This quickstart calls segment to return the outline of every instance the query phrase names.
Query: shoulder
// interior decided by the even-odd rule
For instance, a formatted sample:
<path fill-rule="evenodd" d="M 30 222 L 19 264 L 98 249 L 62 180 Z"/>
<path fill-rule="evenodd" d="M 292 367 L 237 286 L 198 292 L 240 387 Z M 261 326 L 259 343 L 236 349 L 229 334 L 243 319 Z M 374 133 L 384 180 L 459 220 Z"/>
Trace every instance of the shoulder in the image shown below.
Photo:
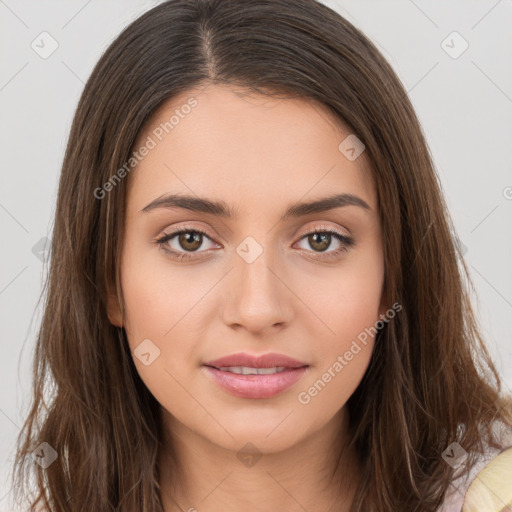
<path fill-rule="evenodd" d="M 484 453 L 475 453 L 475 462 L 468 473 L 460 476 L 453 481 L 443 503 L 437 511 L 442 512 L 512 512 L 512 428 L 500 422 L 492 426 L 496 434 L 499 447 L 492 447 L 487 444 Z M 459 453 L 467 454 L 463 448 L 457 445 Z"/>
<path fill-rule="evenodd" d="M 464 501 L 463 512 L 478 511 L 500 512 L 504 510 L 512 510 L 512 447 L 509 447 L 494 458 L 475 476 L 466 493 Z"/>

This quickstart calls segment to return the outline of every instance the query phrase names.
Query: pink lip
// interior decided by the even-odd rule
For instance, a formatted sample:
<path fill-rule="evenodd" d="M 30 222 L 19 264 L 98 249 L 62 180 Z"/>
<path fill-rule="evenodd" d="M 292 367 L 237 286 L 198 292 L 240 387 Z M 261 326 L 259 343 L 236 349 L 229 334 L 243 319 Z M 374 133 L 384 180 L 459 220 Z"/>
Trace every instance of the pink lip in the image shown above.
<path fill-rule="evenodd" d="M 214 379 L 216 383 L 235 396 L 246 398 L 268 398 L 273 397 L 291 387 L 302 377 L 307 369 L 307 364 L 284 355 L 272 353 L 259 356 L 254 356 L 244 353 L 239 353 L 209 362 L 204 364 L 208 374 Z M 220 370 L 219 367 L 233 367 L 242 366 L 257 368 L 286 367 L 287 369 L 281 372 L 269 375 L 244 375 Z"/>
<path fill-rule="evenodd" d="M 206 366 L 207 371 L 219 385 L 229 392 L 236 396 L 246 398 L 270 398 L 288 389 L 300 379 L 307 369 L 307 367 L 297 368 L 290 368 L 279 373 L 268 375 L 243 375 L 220 370 L 212 367 Z"/>

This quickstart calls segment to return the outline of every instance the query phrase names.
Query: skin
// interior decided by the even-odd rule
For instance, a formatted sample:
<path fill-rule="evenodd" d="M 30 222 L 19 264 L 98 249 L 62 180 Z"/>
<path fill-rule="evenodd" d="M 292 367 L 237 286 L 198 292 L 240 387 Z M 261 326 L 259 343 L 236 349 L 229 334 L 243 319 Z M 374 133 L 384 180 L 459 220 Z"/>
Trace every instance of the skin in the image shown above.
<path fill-rule="evenodd" d="M 139 135 L 135 147 L 140 147 L 154 128 L 164 122 L 192 96 L 199 102 L 149 153 L 129 176 L 124 241 L 121 262 L 121 284 L 126 311 L 123 318 L 114 294 L 110 297 L 108 311 L 112 324 L 125 327 L 132 353 L 142 341 L 149 338 L 161 353 L 148 367 L 134 357 L 139 375 L 161 406 L 166 441 L 159 454 L 161 495 L 165 511 L 304 511 L 349 510 L 360 467 L 356 453 L 345 448 L 349 438 L 347 401 L 357 387 L 367 368 L 374 344 L 373 339 L 307 404 L 300 404 L 297 394 L 308 390 L 366 328 L 374 325 L 388 308 L 382 301 L 384 266 L 381 229 L 376 192 L 365 154 L 350 162 L 337 147 L 350 132 L 320 104 L 300 99 L 272 99 L 230 87 L 209 84 L 169 100 L 152 116 Z M 202 363 L 237 352 L 286 354 L 309 365 L 305 375 L 291 388 L 271 399 L 250 399 L 233 396 L 211 380 Z M 224 201 L 239 214 L 234 220 L 175 208 L 140 211 L 154 199 L 168 193 L 186 194 Z M 323 198 L 334 193 L 351 193 L 365 200 L 372 210 L 351 205 L 280 222 L 280 216 L 291 203 Z M 166 244 L 179 252 L 197 256 L 189 261 L 174 260 L 154 241 L 175 228 L 200 229 L 208 232 L 196 252 L 177 236 Z M 318 259 L 342 246 L 333 236 L 325 253 L 307 235 L 328 228 L 353 237 L 355 244 L 332 259 Z M 246 262 L 235 250 L 248 235 L 264 249 L 253 263 Z M 249 441 L 262 455 L 253 466 L 244 465 L 236 455 Z M 175 453 L 178 479 L 173 492 L 171 453 Z"/>

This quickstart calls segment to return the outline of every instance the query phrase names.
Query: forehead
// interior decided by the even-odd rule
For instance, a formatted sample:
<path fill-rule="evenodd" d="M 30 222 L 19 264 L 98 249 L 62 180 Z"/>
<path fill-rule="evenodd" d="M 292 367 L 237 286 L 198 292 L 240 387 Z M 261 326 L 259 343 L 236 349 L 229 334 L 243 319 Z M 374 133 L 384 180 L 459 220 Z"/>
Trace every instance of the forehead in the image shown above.
<path fill-rule="evenodd" d="M 136 166 L 129 179 L 129 202 L 140 210 L 152 199 L 166 193 L 184 193 L 219 198 L 242 209 L 263 207 L 271 202 L 282 203 L 332 194 L 337 192 L 352 193 L 362 197 L 372 208 L 376 208 L 376 195 L 368 161 L 364 152 L 353 162 L 338 148 L 351 131 L 323 105 L 308 99 L 281 99 L 248 92 L 231 87 L 211 84 L 201 88 L 191 89 L 165 102 L 150 118 L 141 129 L 133 150 L 145 145 L 151 148 Z"/>

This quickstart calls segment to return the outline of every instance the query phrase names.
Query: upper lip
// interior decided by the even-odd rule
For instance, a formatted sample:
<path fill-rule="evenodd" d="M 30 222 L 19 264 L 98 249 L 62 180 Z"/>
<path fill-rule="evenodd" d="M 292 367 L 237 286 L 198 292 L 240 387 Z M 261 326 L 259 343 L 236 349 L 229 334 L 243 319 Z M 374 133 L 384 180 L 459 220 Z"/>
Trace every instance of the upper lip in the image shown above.
<path fill-rule="evenodd" d="M 256 368 L 268 368 L 279 367 L 298 368 L 308 366 L 307 363 L 301 362 L 288 356 L 276 353 L 270 353 L 256 356 L 246 353 L 237 353 L 204 363 L 205 366 L 209 366 L 217 368 L 226 367 L 240 367 L 240 366 Z"/>

